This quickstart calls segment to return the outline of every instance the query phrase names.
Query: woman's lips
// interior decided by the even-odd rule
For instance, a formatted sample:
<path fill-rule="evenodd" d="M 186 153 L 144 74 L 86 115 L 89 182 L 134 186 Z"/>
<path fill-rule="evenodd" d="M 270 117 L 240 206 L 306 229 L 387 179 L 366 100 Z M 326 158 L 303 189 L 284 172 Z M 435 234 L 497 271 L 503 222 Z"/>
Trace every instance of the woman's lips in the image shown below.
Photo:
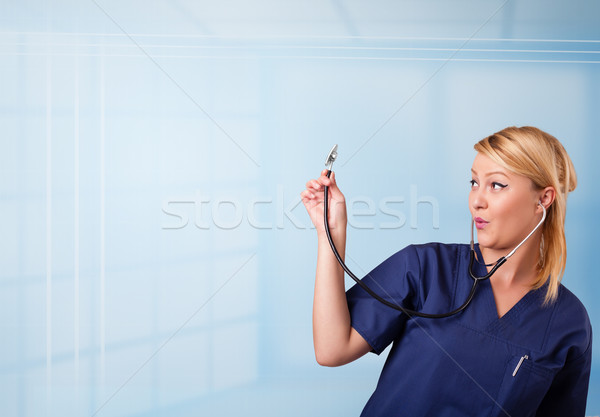
<path fill-rule="evenodd" d="M 483 229 L 489 222 L 488 222 L 481 218 L 477 217 L 474 220 L 476 227 L 479 230 Z"/>

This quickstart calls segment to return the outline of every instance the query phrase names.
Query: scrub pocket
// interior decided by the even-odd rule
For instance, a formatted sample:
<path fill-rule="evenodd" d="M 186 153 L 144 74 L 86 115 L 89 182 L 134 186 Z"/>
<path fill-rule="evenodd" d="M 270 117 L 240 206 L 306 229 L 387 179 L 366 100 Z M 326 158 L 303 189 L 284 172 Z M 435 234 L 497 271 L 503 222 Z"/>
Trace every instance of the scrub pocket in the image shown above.
<path fill-rule="evenodd" d="M 525 353 L 510 357 L 506 365 L 503 380 L 495 400 L 496 402 L 490 417 L 518 417 L 535 416 L 536 409 L 543 399 L 552 382 L 553 376 L 552 371 L 534 363 L 530 354 Z"/>

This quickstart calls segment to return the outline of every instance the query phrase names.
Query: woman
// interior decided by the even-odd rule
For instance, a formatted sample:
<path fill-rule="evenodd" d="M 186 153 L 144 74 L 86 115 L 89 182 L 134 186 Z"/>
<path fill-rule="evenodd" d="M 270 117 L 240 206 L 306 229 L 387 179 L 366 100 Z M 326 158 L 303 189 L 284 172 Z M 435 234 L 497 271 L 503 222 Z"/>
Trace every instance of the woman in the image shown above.
<path fill-rule="evenodd" d="M 343 271 L 332 253 L 323 225 L 323 189 L 329 187 L 329 221 L 332 237 L 343 259 L 345 246 L 347 217 L 344 197 L 337 186 L 334 173 L 308 182 L 301 196 L 318 233 L 318 254 L 313 313 L 314 348 L 318 363 L 327 366 L 339 366 L 355 360 L 370 351 L 380 354 L 389 344 L 393 344 L 376 388 L 361 415 L 368 416 L 584 416 L 591 363 L 591 326 L 585 308 L 577 298 L 560 283 L 566 261 L 564 225 L 567 194 L 577 186 L 574 167 L 564 148 L 556 138 L 534 127 L 509 127 L 475 144 L 477 154 L 473 162 L 469 207 L 477 231 L 476 260 L 472 272 L 477 276 L 487 275 L 496 259 L 506 255 L 522 242 L 548 212 L 543 223 L 489 279 L 481 282 L 470 305 L 462 312 L 444 319 L 410 317 L 378 302 L 357 285 L 345 293 Z M 363 279 L 367 285 L 389 301 L 426 313 L 442 313 L 454 310 L 467 298 L 473 281 L 469 273 L 470 245 L 432 243 L 409 246 L 387 259 Z"/>

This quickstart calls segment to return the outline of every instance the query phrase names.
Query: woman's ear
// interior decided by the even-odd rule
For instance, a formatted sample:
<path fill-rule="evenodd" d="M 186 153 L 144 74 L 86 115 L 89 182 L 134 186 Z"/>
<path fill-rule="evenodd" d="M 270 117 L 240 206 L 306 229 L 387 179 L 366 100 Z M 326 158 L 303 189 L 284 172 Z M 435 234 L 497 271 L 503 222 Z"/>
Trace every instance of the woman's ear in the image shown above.
<path fill-rule="evenodd" d="M 551 206 L 555 199 L 556 193 L 554 187 L 550 186 L 543 189 L 539 200 L 542 205 L 547 209 Z"/>

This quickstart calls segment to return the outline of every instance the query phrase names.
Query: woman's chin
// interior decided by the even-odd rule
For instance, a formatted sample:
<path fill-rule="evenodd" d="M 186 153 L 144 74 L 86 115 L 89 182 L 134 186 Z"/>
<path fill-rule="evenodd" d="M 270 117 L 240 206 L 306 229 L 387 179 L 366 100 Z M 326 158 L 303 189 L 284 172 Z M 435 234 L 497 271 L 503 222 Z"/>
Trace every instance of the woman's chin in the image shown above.
<path fill-rule="evenodd" d="M 477 242 L 479 243 L 480 247 L 489 247 L 493 242 L 491 238 L 485 233 L 478 232 L 476 236 L 477 238 Z"/>
<path fill-rule="evenodd" d="M 492 250 L 497 250 L 501 249 L 498 246 L 497 242 L 496 242 L 491 239 L 482 236 L 480 240 L 478 237 L 478 243 L 481 249 Z"/>

